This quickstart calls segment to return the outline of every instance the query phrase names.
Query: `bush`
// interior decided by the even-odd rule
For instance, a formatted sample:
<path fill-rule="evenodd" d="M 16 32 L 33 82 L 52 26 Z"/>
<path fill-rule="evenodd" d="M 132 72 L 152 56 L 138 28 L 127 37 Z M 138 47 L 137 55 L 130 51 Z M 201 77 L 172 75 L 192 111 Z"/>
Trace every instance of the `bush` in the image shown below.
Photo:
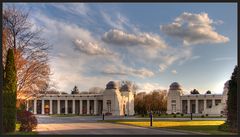
<path fill-rule="evenodd" d="M 183 117 L 184 115 L 182 112 L 181 116 Z"/>
<path fill-rule="evenodd" d="M 202 115 L 200 116 L 203 118 L 206 116 Z"/>
<path fill-rule="evenodd" d="M 176 118 L 176 114 L 174 114 L 173 117 Z"/>
<path fill-rule="evenodd" d="M 24 110 L 19 112 L 18 111 L 17 118 L 17 122 L 18 120 L 20 124 L 20 128 L 19 131 L 26 132 L 30 132 L 37 127 L 37 123 L 38 123 L 36 118 L 31 112 Z"/>

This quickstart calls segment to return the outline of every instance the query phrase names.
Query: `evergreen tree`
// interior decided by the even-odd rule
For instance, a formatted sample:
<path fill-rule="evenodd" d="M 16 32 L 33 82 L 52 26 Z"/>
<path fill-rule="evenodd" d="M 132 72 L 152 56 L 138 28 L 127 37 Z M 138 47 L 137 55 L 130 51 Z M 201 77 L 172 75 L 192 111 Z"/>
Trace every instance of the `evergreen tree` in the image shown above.
<path fill-rule="evenodd" d="M 236 66 L 233 73 L 232 72 L 231 80 L 229 82 L 228 98 L 227 101 L 227 119 L 226 123 L 231 130 L 236 131 L 237 129 L 237 73 L 238 67 Z"/>
<path fill-rule="evenodd" d="M 17 85 L 16 74 L 16 70 L 14 60 L 14 53 L 13 49 L 9 49 L 7 53 L 7 58 L 4 72 L 3 91 L 3 128 L 4 132 L 13 132 L 15 131 L 16 115 L 16 95 Z"/>
<path fill-rule="evenodd" d="M 72 90 L 71 94 L 79 94 L 79 90 L 78 90 L 77 86 L 74 86 L 73 90 Z"/>

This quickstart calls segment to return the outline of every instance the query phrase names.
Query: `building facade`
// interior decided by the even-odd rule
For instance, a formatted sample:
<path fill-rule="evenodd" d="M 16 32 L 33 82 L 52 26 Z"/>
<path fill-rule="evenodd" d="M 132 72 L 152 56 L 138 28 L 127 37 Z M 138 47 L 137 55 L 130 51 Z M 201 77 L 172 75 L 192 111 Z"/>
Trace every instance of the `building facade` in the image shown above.
<path fill-rule="evenodd" d="M 167 113 L 170 114 L 174 113 L 187 114 L 193 113 L 195 115 L 222 115 L 224 114 L 224 110 L 226 107 L 227 96 L 228 88 L 228 82 L 225 83 L 223 94 L 190 94 L 184 95 L 182 89 L 181 85 L 176 82 L 175 82 L 171 84 L 169 89 L 168 92 L 167 109 Z"/>
<path fill-rule="evenodd" d="M 68 114 L 89 115 L 102 115 L 102 114 L 118 116 L 125 115 L 134 115 L 134 95 L 130 88 L 126 85 L 125 85 L 120 88 L 118 83 L 113 81 L 111 81 L 106 85 L 106 89 L 102 92 L 104 93 L 94 94 L 43 94 L 37 97 L 33 97 L 27 100 L 27 109 L 35 114 Z"/>

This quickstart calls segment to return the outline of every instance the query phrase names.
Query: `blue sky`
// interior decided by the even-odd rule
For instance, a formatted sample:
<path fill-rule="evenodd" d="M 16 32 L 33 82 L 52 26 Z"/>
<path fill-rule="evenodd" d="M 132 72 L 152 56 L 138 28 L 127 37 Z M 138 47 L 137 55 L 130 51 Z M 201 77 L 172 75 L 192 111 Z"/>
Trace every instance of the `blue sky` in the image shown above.
<path fill-rule="evenodd" d="M 30 20 L 34 23 L 35 27 L 43 28 L 43 36 L 54 47 L 50 52 L 50 64 L 53 74 L 50 78 L 58 90 L 63 91 L 70 92 L 74 85 L 78 86 L 80 90 L 86 90 L 95 86 L 105 88 L 106 83 L 111 80 L 129 80 L 133 81 L 140 87 L 140 91 L 150 91 L 154 89 L 167 89 L 171 83 L 177 81 L 182 85 L 185 93 L 195 88 L 204 93 L 208 90 L 218 93 L 222 93 L 224 84 L 230 77 L 234 67 L 237 63 L 237 4 L 225 3 L 180 3 L 176 4 L 160 3 L 100 3 L 60 3 L 32 4 L 20 3 L 15 5 L 22 8 L 31 10 Z"/>

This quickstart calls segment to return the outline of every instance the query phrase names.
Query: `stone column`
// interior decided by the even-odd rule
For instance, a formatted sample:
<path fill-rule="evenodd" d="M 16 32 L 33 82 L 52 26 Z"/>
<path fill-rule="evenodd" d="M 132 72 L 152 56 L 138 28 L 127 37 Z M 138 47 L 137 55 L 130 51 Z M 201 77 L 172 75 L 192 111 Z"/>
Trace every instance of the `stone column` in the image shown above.
<path fill-rule="evenodd" d="M 207 102 L 205 98 L 204 101 L 204 106 L 203 111 L 205 112 L 207 104 Z"/>
<path fill-rule="evenodd" d="M 34 114 L 37 114 L 37 101 L 38 100 L 34 99 Z"/>
<path fill-rule="evenodd" d="M 87 113 L 89 116 L 90 112 L 90 100 L 87 100 Z"/>
<path fill-rule="evenodd" d="M 188 98 L 187 103 L 187 113 L 191 113 L 190 110 L 190 100 Z"/>
<path fill-rule="evenodd" d="M 65 100 L 65 114 L 68 114 L 68 100 Z"/>
<path fill-rule="evenodd" d="M 196 103 L 196 109 L 195 113 L 198 114 L 199 113 L 198 110 L 198 106 L 199 108 L 198 104 L 198 100 L 197 99 L 195 105 Z"/>
<path fill-rule="evenodd" d="M 57 114 L 60 114 L 60 100 L 58 98 L 57 103 Z"/>
<path fill-rule="evenodd" d="M 52 104 L 52 99 L 49 100 L 50 102 L 49 108 L 50 106 L 49 110 L 50 108 L 50 114 L 52 114 L 53 107 Z"/>
<path fill-rule="evenodd" d="M 215 99 L 212 99 L 212 107 L 216 106 L 215 105 Z"/>
<path fill-rule="evenodd" d="M 79 102 L 80 109 L 79 107 L 80 111 L 79 109 L 80 112 L 80 116 L 82 113 L 82 105 L 83 103 L 81 99 Z"/>
<path fill-rule="evenodd" d="M 44 99 L 42 99 L 42 114 L 45 114 L 44 105 L 45 107 L 44 100 Z"/>
<path fill-rule="evenodd" d="M 26 110 L 29 111 L 29 100 L 26 100 Z"/>
<path fill-rule="evenodd" d="M 97 100 L 94 100 L 94 115 L 97 115 L 98 105 L 97 104 Z"/>
<path fill-rule="evenodd" d="M 72 102 L 72 114 L 75 114 L 75 99 L 73 99 Z"/>

